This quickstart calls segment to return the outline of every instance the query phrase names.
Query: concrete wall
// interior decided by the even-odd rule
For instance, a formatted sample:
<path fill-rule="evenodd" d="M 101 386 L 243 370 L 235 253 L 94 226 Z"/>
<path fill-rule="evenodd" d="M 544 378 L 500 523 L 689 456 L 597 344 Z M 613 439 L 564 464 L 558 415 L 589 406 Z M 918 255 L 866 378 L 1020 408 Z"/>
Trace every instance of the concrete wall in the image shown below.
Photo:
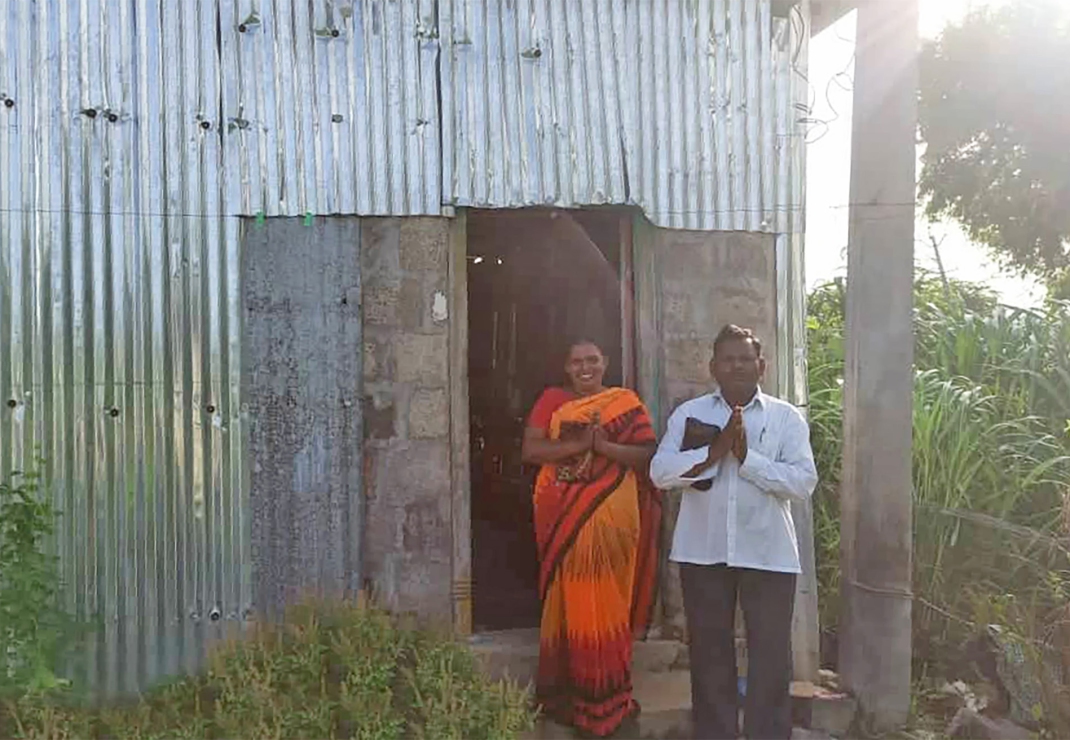
<path fill-rule="evenodd" d="M 254 605 L 261 614 L 277 614 L 282 606 L 310 593 L 341 595 L 359 589 L 361 520 L 361 407 L 360 222 L 354 218 L 319 219 L 309 227 L 300 219 L 282 218 L 255 225 L 247 222 L 243 237 L 241 269 L 243 322 L 242 387 L 248 431 Z"/>
<path fill-rule="evenodd" d="M 700 232 L 658 229 L 643 221 L 636 225 L 635 266 L 636 309 L 639 323 L 639 390 L 657 418 L 659 437 L 664 431 L 668 415 L 680 402 L 709 391 L 712 385 L 708 368 L 714 337 L 727 322 L 754 329 L 763 342 L 763 350 L 769 364 L 763 389 L 776 393 L 776 289 L 775 239 L 773 235 L 733 232 Z M 678 495 L 672 495 L 666 500 L 661 607 L 664 630 L 670 635 L 683 635 L 685 625 L 677 566 L 668 562 L 668 551 L 679 506 Z"/>
<path fill-rule="evenodd" d="M 662 334 L 664 341 L 661 351 L 665 379 L 661 395 L 669 411 L 679 403 L 709 390 L 710 378 L 708 367 L 714 337 L 725 324 L 732 323 L 753 329 L 762 340 L 768 368 L 764 389 L 775 393 L 777 358 L 776 336 L 775 241 L 773 235 L 727 232 L 688 232 L 656 229 L 655 249 L 660 261 L 660 281 L 662 293 Z"/>
<path fill-rule="evenodd" d="M 452 555 L 447 270 L 449 220 L 434 218 L 317 218 L 311 227 L 301 219 L 268 219 L 264 224 L 247 226 L 243 248 L 243 389 L 249 421 L 251 523 L 254 567 L 254 600 L 259 611 L 270 614 L 306 593 L 345 594 L 367 587 L 384 607 L 449 623 Z"/>
<path fill-rule="evenodd" d="M 418 612 L 422 617 L 448 624 L 451 617 L 451 461 L 449 405 L 449 307 L 447 283 L 450 220 L 435 218 L 370 218 L 361 220 L 361 257 L 364 297 L 364 450 L 367 516 L 364 548 L 367 574 L 375 599 L 391 610 Z"/>

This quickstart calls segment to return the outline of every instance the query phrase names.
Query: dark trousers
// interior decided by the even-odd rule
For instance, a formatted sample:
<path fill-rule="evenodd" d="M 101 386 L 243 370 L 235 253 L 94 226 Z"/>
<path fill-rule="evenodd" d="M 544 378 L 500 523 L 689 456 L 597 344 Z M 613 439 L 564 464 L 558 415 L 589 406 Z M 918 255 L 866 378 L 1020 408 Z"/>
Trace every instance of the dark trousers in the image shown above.
<path fill-rule="evenodd" d="M 738 594 L 744 616 L 748 654 L 747 690 L 744 706 L 744 736 L 753 740 L 789 740 L 792 732 L 790 686 L 792 672 L 791 631 L 796 575 L 731 567 L 681 564 L 680 570 L 690 643 L 690 665 L 695 738 L 699 740 L 735 740 L 738 736 L 738 693 L 734 622 Z"/>

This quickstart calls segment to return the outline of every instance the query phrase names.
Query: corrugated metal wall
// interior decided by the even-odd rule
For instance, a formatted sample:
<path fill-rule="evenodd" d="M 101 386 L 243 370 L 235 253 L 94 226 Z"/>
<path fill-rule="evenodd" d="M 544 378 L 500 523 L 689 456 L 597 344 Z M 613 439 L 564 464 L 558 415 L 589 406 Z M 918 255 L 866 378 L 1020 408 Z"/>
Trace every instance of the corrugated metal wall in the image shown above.
<path fill-rule="evenodd" d="M 84 657 L 87 678 L 107 695 L 137 689 L 157 677 L 196 667 L 210 640 L 245 618 L 250 601 L 249 533 L 240 400 L 239 215 L 440 213 L 439 141 L 434 0 L 365 3 L 131 0 L 0 0 L 0 404 L 0 476 L 43 457 L 46 483 L 62 513 L 57 541 L 70 609 L 98 623 Z"/>
<path fill-rule="evenodd" d="M 44 460 L 45 481 L 62 513 L 57 541 L 69 608 L 94 624 L 82 668 L 93 685 L 107 695 L 134 689 L 156 677 L 196 666 L 209 638 L 241 620 L 249 600 L 238 376 L 237 219 L 224 217 L 233 176 L 222 167 L 224 142 L 217 128 L 201 129 L 200 120 L 216 123 L 220 105 L 214 10 L 191 3 L 168 3 L 172 10 L 161 16 L 144 4 L 4 1 L 0 18 L 0 87 L 13 103 L 0 111 L 0 300 L 0 395 L 7 401 L 1 425 L 4 472 L 28 464 L 35 444 Z"/>
<path fill-rule="evenodd" d="M 439 54 L 435 0 L 366 0 L 353 2 L 274 0 L 186 0 L 170 3 L 160 0 L 160 6 L 205 7 L 210 27 L 215 27 L 214 15 L 218 7 L 220 36 L 219 59 L 192 69 L 200 80 L 219 77 L 223 95 L 205 115 L 216 117 L 227 130 L 241 129 L 241 136 L 225 136 L 227 167 L 236 182 L 230 212 L 255 213 L 262 209 L 267 215 L 334 214 L 389 215 L 436 215 L 441 213 L 439 111 L 437 68 Z M 196 13 L 184 13 L 174 21 L 196 28 Z"/>
<path fill-rule="evenodd" d="M 772 18 L 770 0 L 442 0 L 444 187 L 447 198 L 455 205 L 490 206 L 637 204 L 659 227 L 788 232 L 802 207 L 791 184 L 803 176 L 794 167 L 795 150 L 803 145 L 795 111 L 796 67 L 805 11 L 795 8 L 791 18 Z"/>

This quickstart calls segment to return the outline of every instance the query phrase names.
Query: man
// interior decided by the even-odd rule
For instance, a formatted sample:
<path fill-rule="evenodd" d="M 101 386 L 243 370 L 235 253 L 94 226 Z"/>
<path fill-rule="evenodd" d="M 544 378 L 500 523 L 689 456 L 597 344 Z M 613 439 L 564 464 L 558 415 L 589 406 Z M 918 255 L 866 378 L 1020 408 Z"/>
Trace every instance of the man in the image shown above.
<path fill-rule="evenodd" d="M 791 738 L 790 684 L 792 669 L 790 638 L 796 576 L 801 569 L 790 501 L 808 499 L 818 481 L 806 421 L 794 406 L 762 393 L 759 385 L 766 368 L 760 340 L 749 330 L 729 324 L 715 339 L 710 369 L 718 388 L 713 392 L 683 403 L 670 417 L 667 431 L 651 464 L 651 480 L 660 489 L 683 489 L 670 559 L 679 563 L 690 641 L 693 717 L 696 738 L 726 740 L 738 737 L 737 676 L 734 642 L 734 617 L 738 597 L 743 610 L 748 649 L 748 678 L 744 714 L 744 736 L 758 740 Z"/>

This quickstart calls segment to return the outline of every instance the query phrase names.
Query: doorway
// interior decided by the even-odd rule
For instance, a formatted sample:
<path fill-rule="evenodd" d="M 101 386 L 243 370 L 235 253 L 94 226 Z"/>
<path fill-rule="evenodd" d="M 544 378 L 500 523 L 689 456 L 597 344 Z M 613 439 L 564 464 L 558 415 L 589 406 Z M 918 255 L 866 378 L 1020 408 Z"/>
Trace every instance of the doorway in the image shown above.
<path fill-rule="evenodd" d="M 473 627 L 476 632 L 536 627 L 539 623 L 538 568 L 533 526 L 532 488 L 537 469 L 520 463 L 523 430 L 530 407 L 546 387 L 562 383 L 564 356 L 569 340 L 582 337 L 597 341 L 611 360 L 606 385 L 632 385 L 635 362 L 632 355 L 631 286 L 631 213 L 618 209 L 575 210 L 525 209 L 512 211 L 469 211 L 467 217 L 467 266 L 469 337 L 469 393 L 471 434 Z"/>

